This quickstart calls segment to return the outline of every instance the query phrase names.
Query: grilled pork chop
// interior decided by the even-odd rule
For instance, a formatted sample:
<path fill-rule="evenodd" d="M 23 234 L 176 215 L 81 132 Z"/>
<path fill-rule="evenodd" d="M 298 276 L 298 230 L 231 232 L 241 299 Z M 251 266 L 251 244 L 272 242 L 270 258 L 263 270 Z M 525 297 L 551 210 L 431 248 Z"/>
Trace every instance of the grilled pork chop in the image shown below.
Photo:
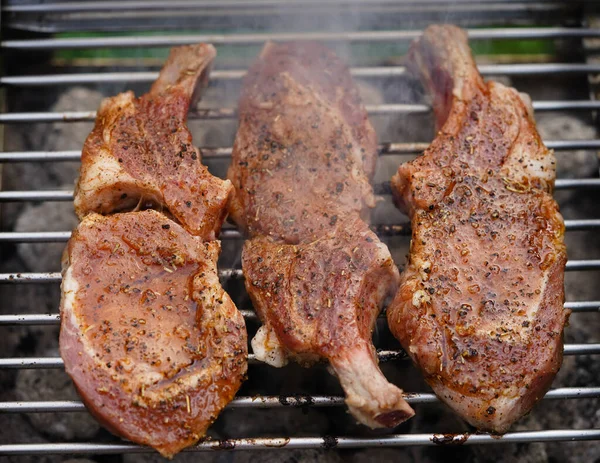
<path fill-rule="evenodd" d="M 338 219 L 354 214 L 360 214 L 366 219 L 375 201 L 370 183 L 377 157 L 375 132 L 368 120 L 357 90 L 345 65 L 332 52 L 316 44 L 280 44 L 266 43 L 256 64 L 250 68 L 244 82 L 244 93 L 239 103 L 240 125 L 233 148 L 235 156 L 228 174 L 236 189 L 230 207 L 230 213 L 235 222 L 250 235 L 269 235 L 291 243 L 309 240 L 328 232 Z"/>
<path fill-rule="evenodd" d="M 93 213 L 86 216 L 74 232 L 64 256 L 61 310 L 60 352 L 66 367 L 88 409 L 109 430 L 135 442 L 152 446 L 167 458 L 199 440 L 242 384 L 246 371 L 247 340 L 244 320 L 219 282 L 216 266 L 220 245 L 218 241 L 204 242 L 158 212 L 149 210 L 141 212 L 120 213 L 107 217 Z"/>
<path fill-rule="evenodd" d="M 216 238 L 226 214 L 230 184 L 210 174 L 200 159 L 200 152 L 192 143 L 192 138 L 186 124 L 189 107 L 195 104 L 208 80 L 208 76 L 216 53 L 213 45 L 200 44 L 174 48 L 149 93 L 137 99 L 131 91 L 104 100 L 99 110 L 94 129 L 84 144 L 79 181 L 76 186 L 75 209 L 80 219 L 90 212 L 107 213 L 132 209 L 138 204 L 165 208 L 190 232 L 209 240 Z"/>
<path fill-rule="evenodd" d="M 333 53 L 315 43 L 293 43 L 282 45 L 268 43 L 245 78 L 240 105 L 240 124 L 233 150 L 232 162 L 228 175 L 236 187 L 231 213 L 235 221 L 252 237 L 244 246 L 242 261 L 247 290 L 263 323 L 252 343 L 257 358 L 275 366 L 283 366 L 289 357 L 307 366 L 322 357 L 328 360 L 344 388 L 349 409 L 360 422 L 372 427 L 392 427 L 411 417 L 414 413 L 402 396 L 402 391 L 388 382 L 379 369 L 371 339 L 374 324 L 385 298 L 394 294 L 399 276 L 388 250 L 362 219 L 375 201 L 369 181 L 377 158 L 375 135 L 347 69 Z"/>
<path fill-rule="evenodd" d="M 104 101 L 94 129 L 86 141 L 76 199 L 76 210 L 82 220 L 70 240 L 64 257 L 61 308 L 60 351 L 67 369 L 88 409 L 111 431 L 133 441 L 153 447 L 168 458 L 199 439 L 238 390 L 247 370 L 247 337 L 244 320 L 219 283 L 216 266 L 221 244 L 215 239 L 226 214 L 226 205 L 232 189 L 231 183 L 211 176 L 202 164 L 185 123 L 190 102 L 196 98 L 201 83 L 205 83 L 215 52 L 210 44 L 175 48 L 149 94 L 135 100 L 130 92 Z M 135 210 L 106 217 L 93 211 L 106 213 L 129 209 Z M 161 208 L 139 212 L 140 206 Z"/>
<path fill-rule="evenodd" d="M 245 243 L 242 264 L 245 271 L 246 284 L 254 306 L 264 324 L 251 343 L 256 356 L 275 366 L 285 366 L 289 357 L 307 366 L 322 358 L 327 359 L 340 380 L 346 394 L 346 402 L 353 415 L 363 423 L 372 427 L 393 426 L 411 416 L 413 412 L 404 400 L 400 390 L 388 382 L 379 370 L 371 337 L 376 319 L 385 298 L 397 288 L 398 272 L 386 246 L 381 243 L 365 222 L 356 217 L 340 223 L 315 241 L 295 245 L 278 242 L 267 236 L 259 236 Z"/>
<path fill-rule="evenodd" d="M 409 51 L 409 67 L 420 75 L 432 98 L 439 131 L 437 137 L 421 157 L 400 167 L 392 182 L 397 203 L 411 218 L 413 234 L 408 264 L 401 278 L 400 288 L 387 313 L 390 328 L 419 367 L 438 396 L 467 421 L 479 429 L 503 433 L 544 395 L 561 365 L 563 345 L 562 334 L 570 311 L 564 309 L 564 272 L 566 257 L 563 220 L 551 195 L 555 176 L 555 160 L 552 152 L 545 147 L 536 130 L 529 99 L 515 90 L 494 82 L 484 83 L 478 72 L 468 46 L 466 34 L 454 26 L 430 26 Z"/>

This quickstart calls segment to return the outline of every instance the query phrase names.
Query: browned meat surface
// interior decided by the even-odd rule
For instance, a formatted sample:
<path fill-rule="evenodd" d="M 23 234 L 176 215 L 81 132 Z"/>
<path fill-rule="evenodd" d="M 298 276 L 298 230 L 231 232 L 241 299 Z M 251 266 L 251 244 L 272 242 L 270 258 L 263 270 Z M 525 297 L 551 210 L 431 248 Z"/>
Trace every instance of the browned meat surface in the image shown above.
<path fill-rule="evenodd" d="M 494 82 L 484 83 L 475 66 L 464 31 L 452 26 L 432 26 L 411 46 L 408 66 L 421 77 L 432 98 L 439 131 L 437 137 L 421 157 L 400 167 L 392 182 L 397 203 L 411 218 L 413 234 L 409 259 L 398 293 L 387 313 L 390 328 L 419 367 L 438 396 L 466 420 L 479 429 L 503 433 L 544 395 L 561 365 L 563 345 L 562 334 L 570 311 L 564 309 L 564 269 L 566 261 L 563 220 L 551 195 L 555 176 L 555 157 L 543 144 L 536 130 L 529 99 L 515 90 Z"/>
<path fill-rule="evenodd" d="M 230 183 L 212 176 L 201 162 L 199 150 L 192 145 L 192 137 L 186 126 L 189 105 L 194 105 L 207 81 L 211 65 L 216 53 L 212 45 L 200 44 L 174 48 L 149 93 L 137 99 L 130 91 L 104 100 L 99 110 L 95 127 L 84 144 L 79 182 L 76 187 L 75 208 L 80 219 L 90 212 L 106 213 L 134 209 L 135 205 L 165 207 L 189 232 L 209 240 L 217 236 L 226 214 L 226 207 L 231 187 Z"/>
<path fill-rule="evenodd" d="M 316 44 L 276 44 L 268 43 L 244 80 L 244 93 L 239 103 L 240 123 L 234 146 L 235 155 L 228 176 L 237 188 L 229 211 L 235 222 L 252 236 L 259 234 L 269 235 L 293 243 L 317 237 L 328 232 L 338 219 L 353 214 L 361 214 L 365 219 L 375 203 L 370 181 L 377 159 L 375 134 L 347 68 L 332 52 Z"/>
<path fill-rule="evenodd" d="M 275 366 L 283 366 L 289 357 L 307 366 L 320 359 L 327 359 L 341 382 L 350 411 L 361 422 L 372 427 L 392 427 L 412 416 L 413 412 L 402 396 L 402 391 L 388 382 L 379 369 L 371 338 L 375 321 L 385 299 L 394 294 L 399 276 L 388 250 L 369 229 L 364 220 L 375 201 L 369 181 L 377 158 L 375 136 L 348 70 L 333 53 L 315 43 L 294 43 L 283 45 L 268 43 L 245 79 L 240 104 L 240 125 L 234 146 L 232 163 L 228 175 L 236 188 L 231 213 L 234 219 L 252 238 L 244 246 L 242 262 L 248 292 L 263 323 L 252 343 L 257 358 Z"/>
<path fill-rule="evenodd" d="M 124 213 L 106 217 L 93 213 L 86 216 L 75 231 L 65 253 L 61 308 L 60 352 L 66 367 L 87 407 L 98 420 L 111 431 L 135 442 L 152 446 L 167 458 L 199 440 L 239 388 L 246 372 L 247 341 L 244 320 L 220 285 L 216 267 L 220 246 L 218 241 L 204 242 L 158 212 L 148 211 Z"/>

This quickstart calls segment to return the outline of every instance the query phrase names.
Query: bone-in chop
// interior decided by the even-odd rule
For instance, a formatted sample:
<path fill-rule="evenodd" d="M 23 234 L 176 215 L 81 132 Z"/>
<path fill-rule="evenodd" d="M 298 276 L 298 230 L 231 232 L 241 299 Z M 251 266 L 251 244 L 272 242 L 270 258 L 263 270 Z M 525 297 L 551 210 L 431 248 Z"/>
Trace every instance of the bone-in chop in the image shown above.
<path fill-rule="evenodd" d="M 231 187 L 229 183 L 211 175 L 200 161 L 201 152 L 192 144 L 192 137 L 186 125 L 189 107 L 195 105 L 205 87 L 216 52 L 213 46 L 204 44 L 174 48 L 149 93 L 137 98 L 129 91 L 103 101 L 97 115 L 95 127 L 84 143 L 79 180 L 76 186 L 75 209 L 80 219 L 90 212 L 105 214 L 132 209 L 136 206 L 162 208 L 167 211 L 191 233 L 209 240 L 215 239 L 227 212 L 227 204 Z"/>
<path fill-rule="evenodd" d="M 372 427 L 393 427 L 414 414 L 402 395 L 402 391 L 388 382 L 379 369 L 371 338 L 376 319 L 386 297 L 394 294 L 399 276 L 388 250 L 363 220 L 375 202 L 370 182 L 377 156 L 375 135 L 348 70 L 332 52 L 315 43 L 294 43 L 279 45 L 268 43 L 245 78 L 240 105 L 240 124 L 233 150 L 232 162 L 228 175 L 236 189 L 231 208 L 232 217 L 250 236 L 244 247 L 242 261 L 247 290 L 263 323 L 252 343 L 257 358 L 275 366 L 283 366 L 289 358 L 308 366 L 320 359 L 327 359 L 340 380 L 351 413 L 361 422 Z"/>
<path fill-rule="evenodd" d="M 401 277 L 400 288 L 387 314 L 390 327 L 439 397 L 468 422 L 480 429 L 504 434 L 514 421 L 529 411 L 548 389 L 562 362 L 563 329 L 570 313 L 563 308 L 566 254 L 563 242 L 564 222 L 551 195 L 555 177 L 555 158 L 542 142 L 536 129 L 529 97 L 495 82 L 484 83 L 472 58 L 465 32 L 453 26 L 432 26 L 410 47 L 408 67 L 420 76 L 431 97 L 439 131 L 437 137 L 421 157 L 401 166 L 391 182 L 398 206 L 410 216 L 413 234 L 408 264 Z"/>
<path fill-rule="evenodd" d="M 104 101 L 94 128 L 85 145 L 76 203 L 77 212 L 82 219 L 69 242 L 63 260 L 60 349 L 67 373 L 71 376 L 88 410 L 109 430 L 135 442 L 153 447 L 167 458 L 199 440 L 240 387 L 247 369 L 247 336 L 243 318 L 220 284 L 216 266 L 221 244 L 214 239 L 226 214 L 226 205 L 232 189 L 231 183 L 212 177 L 201 163 L 198 150 L 191 145 L 191 136 L 185 124 L 187 110 L 201 80 L 206 80 L 215 52 L 210 44 L 175 48 L 150 93 L 136 100 L 130 92 Z M 136 210 L 104 216 L 96 213 L 132 209 Z M 161 211 L 137 209 L 151 206 L 159 207 Z"/>

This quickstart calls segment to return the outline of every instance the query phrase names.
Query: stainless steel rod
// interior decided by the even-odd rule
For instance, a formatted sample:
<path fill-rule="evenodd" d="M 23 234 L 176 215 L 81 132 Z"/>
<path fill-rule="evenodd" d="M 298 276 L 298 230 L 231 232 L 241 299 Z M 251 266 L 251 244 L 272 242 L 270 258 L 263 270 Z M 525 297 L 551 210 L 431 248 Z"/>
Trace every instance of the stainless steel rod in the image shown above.
<path fill-rule="evenodd" d="M 60 322 L 60 313 L 52 314 L 8 314 L 0 315 L 0 326 L 26 326 L 35 325 L 39 326 L 46 325 L 58 325 Z M 600 312 L 600 301 L 576 301 L 574 302 L 566 302 L 564 306 L 576 313 L 593 312 Z M 256 313 L 252 310 L 240 310 L 245 319 L 253 320 L 257 319 Z"/>
<path fill-rule="evenodd" d="M 19 273 L 0 273 L 0 284 L 51 283 L 60 283 L 61 279 L 61 272 L 21 272 Z M 568 260 L 566 267 L 566 271 L 595 270 L 600 270 L 600 258 L 593 260 Z M 241 269 L 224 269 L 219 271 L 220 277 L 224 279 L 243 279 L 243 274 Z"/>
<path fill-rule="evenodd" d="M 20 191 L 12 191 L 0 191 L 0 203 L 5 202 L 47 201 L 71 201 L 73 198 L 73 191 L 65 190 L 42 190 Z M 557 179 L 555 183 L 555 189 L 560 190 L 567 189 L 590 188 L 600 188 L 600 179 L 596 178 L 590 178 L 586 179 Z M 391 193 L 389 182 L 374 185 L 375 194 L 384 195 Z"/>
<path fill-rule="evenodd" d="M 232 409 L 249 408 L 258 408 L 263 409 L 292 407 L 296 408 L 317 407 L 328 407 L 344 405 L 344 396 L 328 396 L 294 395 L 292 396 L 263 396 L 237 397 L 233 399 L 227 407 Z M 0 413 L 32 413 L 77 412 L 86 411 L 84 404 L 77 400 L 62 400 L 60 401 L 27 401 L 0 402 Z M 550 390 L 543 398 L 548 400 L 583 399 L 600 397 L 600 387 L 569 387 Z M 426 404 L 439 402 L 438 398 L 432 393 L 404 393 L 407 402 L 411 404 Z"/>
<path fill-rule="evenodd" d="M 107 72 L 77 73 L 44 75 L 4 76 L 0 77 L 0 85 L 11 86 L 37 86 L 91 84 L 108 83 L 134 83 L 153 82 L 158 76 L 158 72 L 144 71 L 137 72 Z M 600 65 L 596 64 L 572 63 L 517 63 L 515 64 L 482 64 L 477 67 L 483 76 L 489 76 L 504 75 L 509 76 L 567 74 L 581 74 L 600 73 Z M 388 78 L 404 76 L 408 73 L 404 66 L 374 66 L 372 67 L 355 67 L 350 69 L 351 74 L 358 78 Z M 233 80 L 239 80 L 244 77 L 246 70 L 216 70 L 211 72 L 210 81 Z"/>
<path fill-rule="evenodd" d="M 574 313 L 579 312 L 600 312 L 600 301 L 573 301 L 569 302 L 565 302 L 565 308 L 572 310 Z"/>
<path fill-rule="evenodd" d="M 555 189 L 557 190 L 577 188 L 596 188 L 600 187 L 600 179 L 594 178 L 587 179 L 557 179 L 555 182 Z"/>
<path fill-rule="evenodd" d="M 66 242 L 71 236 L 71 231 L 51 231 L 49 232 L 0 232 L 0 242 L 21 243 L 60 242 Z M 376 225 L 371 227 L 376 233 L 386 236 L 405 236 L 410 235 L 410 224 L 389 225 Z M 586 219 L 584 220 L 565 220 L 565 227 L 567 231 L 576 231 L 600 229 L 600 219 Z M 241 239 L 242 235 L 239 231 L 231 229 L 221 230 L 220 240 L 236 239 Z"/>
<path fill-rule="evenodd" d="M 81 151 L 77 150 L 70 150 L 68 151 L 27 151 L 5 152 L 0 152 L 0 163 L 17 162 L 45 162 L 78 161 L 81 159 Z M 379 144 L 378 149 L 380 155 L 415 155 L 420 153 L 429 147 L 429 142 L 417 142 L 415 143 L 391 143 Z M 549 148 L 558 151 L 585 150 L 600 150 L 600 140 L 549 140 L 544 143 Z M 213 147 L 201 147 L 202 158 L 227 158 L 231 156 L 232 151 L 232 147 L 211 148 Z"/>
<path fill-rule="evenodd" d="M 27 123 L 76 122 L 90 122 L 95 120 L 96 111 L 66 111 L 64 112 L 17 112 L 0 114 L 0 123 L 8 124 Z M 600 110 L 600 101 L 584 100 L 565 100 L 563 101 L 541 101 L 533 102 L 534 110 L 539 111 L 576 110 Z M 368 113 L 373 116 L 378 115 L 401 114 L 421 114 L 430 112 L 430 106 L 423 104 L 389 104 L 365 105 Z M 189 113 L 189 119 L 208 119 L 215 120 L 236 118 L 236 112 L 235 108 L 201 108 Z"/>
<path fill-rule="evenodd" d="M 28 273 L 22 272 L 20 273 L 6 273 L 0 274 L 0 284 L 5 283 L 60 283 L 61 279 L 61 275 L 60 272 L 48 272 Z M 224 279 L 241 279 L 243 276 L 241 269 L 224 269 L 219 271 L 219 276 Z"/>
<path fill-rule="evenodd" d="M 599 258 L 594 260 L 571 260 L 567 261 L 566 266 L 566 270 L 569 271 L 596 270 L 600 270 L 600 262 Z"/>
<path fill-rule="evenodd" d="M 45 162 L 78 161 L 81 159 L 81 151 L 77 150 L 71 150 L 67 151 L 32 151 L 0 152 L 0 163 L 17 162 Z M 429 142 L 417 142 L 415 143 L 386 143 L 378 145 L 379 155 L 415 155 L 420 153 L 429 147 Z M 600 140 L 549 140 L 544 142 L 547 147 L 556 151 L 587 150 L 600 150 Z M 232 151 L 232 147 L 222 147 L 218 148 L 206 147 L 201 147 L 202 158 L 227 158 L 231 156 Z"/>
<path fill-rule="evenodd" d="M 422 30 L 386 31 L 371 31 L 280 33 L 238 34 L 204 34 L 109 37 L 59 38 L 19 40 L 8 40 L 0 42 L 0 47 L 5 49 L 28 50 L 45 50 L 105 48 L 168 47 L 206 42 L 216 45 L 258 45 L 270 40 L 281 42 L 300 40 L 335 41 L 348 42 L 392 42 L 413 40 L 422 34 Z M 600 37 L 600 30 L 592 28 L 534 27 L 525 27 L 521 28 L 494 28 L 468 29 L 470 40 L 512 39 L 525 40 L 540 39 L 595 38 Z"/>
<path fill-rule="evenodd" d="M 63 368 L 63 360 L 59 357 L 34 357 L 16 358 L 0 358 L 0 369 L 32 369 L 59 368 Z M 600 354 L 600 343 L 591 344 L 564 344 L 564 355 L 593 355 Z M 404 359 L 408 358 L 403 350 L 379 350 L 377 354 L 380 362 L 384 362 Z M 248 360 L 250 364 L 255 364 L 259 363 L 253 354 L 248 354 Z"/>
<path fill-rule="evenodd" d="M 48 242 L 66 242 L 71 236 L 71 231 L 52 231 L 50 232 L 0 232 L 0 242 L 20 242 L 25 243 Z M 239 239 L 243 236 L 236 230 L 230 229 L 225 229 L 221 231 L 219 238 L 222 239 Z"/>
<path fill-rule="evenodd" d="M 280 437 L 216 440 L 207 440 L 183 451 L 188 452 L 226 450 L 260 450 L 322 448 L 352 448 L 393 447 L 426 445 L 459 444 L 465 445 L 542 442 L 600 440 L 600 429 L 560 429 L 553 430 L 510 432 L 502 436 L 494 436 L 487 434 L 401 434 L 378 437 L 343 437 L 339 436 L 313 437 Z M 35 455 L 58 454 L 101 454 L 146 453 L 155 452 L 149 448 L 127 443 L 42 443 L 40 444 L 10 444 L 0 445 L 0 455 Z"/>
<path fill-rule="evenodd" d="M 4 5 L 1 10 L 8 13 L 70 13 L 101 12 L 157 10 L 180 10 L 197 9 L 224 10 L 226 14 L 230 8 L 239 7 L 250 7 L 259 8 L 274 7 L 284 12 L 286 7 L 295 6 L 304 8 L 308 5 L 314 7 L 349 6 L 358 7 L 366 5 L 385 5 L 393 2 L 382 0 L 314 0 L 288 1 L 284 3 L 279 0 L 205 0 L 200 3 L 196 0 L 173 0 L 166 3 L 162 0 L 147 0 L 137 1 L 120 1 L 66 2 Z M 438 5 L 447 0 L 428 0 L 424 2 L 407 2 L 408 6 Z M 453 0 L 453 6 L 460 5 L 470 6 L 472 2 L 462 0 Z M 500 3 L 496 0 L 485 0 L 477 3 L 488 3 L 487 9 L 494 4 Z M 518 6 L 522 0 L 506 0 L 502 3 L 517 3 L 512 8 Z M 528 8 L 532 8 L 532 5 L 524 5 Z"/>

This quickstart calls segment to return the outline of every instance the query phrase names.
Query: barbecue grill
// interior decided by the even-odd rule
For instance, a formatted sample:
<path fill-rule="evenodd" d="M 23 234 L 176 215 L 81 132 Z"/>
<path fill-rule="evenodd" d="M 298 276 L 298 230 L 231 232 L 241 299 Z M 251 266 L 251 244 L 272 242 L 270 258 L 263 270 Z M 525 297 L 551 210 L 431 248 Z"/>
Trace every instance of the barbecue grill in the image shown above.
<path fill-rule="evenodd" d="M 389 187 L 390 167 L 410 159 L 426 148 L 428 139 L 394 138 L 402 124 L 412 127 L 431 118 L 430 109 L 406 75 L 400 59 L 408 44 L 429 23 L 447 20 L 467 28 L 484 76 L 512 78 L 515 86 L 538 79 L 539 87 L 567 85 L 563 99 L 537 98 L 533 91 L 536 114 L 568 114 L 594 125 L 600 105 L 593 85 L 600 74 L 598 8 L 581 2 L 537 1 L 456 1 L 449 4 L 436 0 L 398 2 L 382 0 L 277 1 L 273 0 L 173 1 L 168 3 L 152 0 L 59 2 L 14 0 L 3 2 L 1 50 L 5 71 L 0 77 L 2 90 L 0 122 L 6 133 L 33 124 L 67 124 L 95 120 L 95 108 L 83 99 L 73 111 L 49 111 L 44 94 L 54 95 L 72 86 L 93 86 L 108 96 L 133 87 L 139 96 L 157 76 L 156 69 L 171 46 L 201 42 L 212 42 L 219 52 L 210 87 L 225 89 L 221 94 L 227 103 L 217 107 L 203 103 L 189 115 L 193 134 L 202 125 L 234 124 L 238 85 L 247 65 L 266 40 L 320 40 L 328 43 L 349 61 L 354 78 L 378 90 L 383 102 L 365 100 L 380 137 L 381 168 L 374 189 L 384 200 L 378 209 L 392 210 Z M 419 430 L 404 425 L 396 431 L 384 433 L 354 427 L 351 435 L 303 435 L 302 429 L 276 436 L 247 437 L 226 429 L 222 439 L 206 439 L 189 451 L 270 449 L 349 448 L 492 444 L 600 440 L 599 427 L 526 429 L 510 432 L 501 438 L 454 429 Z M 250 353 L 249 377 L 257 389 L 243 389 L 230 405 L 232 415 L 243 409 L 261 409 L 264 414 L 289 406 L 304 410 L 328 407 L 344 410 L 341 390 L 329 388 L 307 394 L 301 388 L 283 396 L 264 385 L 266 375 L 283 373 L 257 363 Z M 595 244 L 594 235 L 600 228 L 600 219 L 588 214 L 596 209 L 572 204 L 600 197 L 600 181 L 597 170 L 584 178 L 568 172 L 556 181 L 558 203 L 569 204 L 565 215 L 568 245 L 580 240 Z M 121 454 L 152 451 L 105 435 L 101 440 L 84 442 L 30 442 L 0 440 L 0 456 L 63 454 Z M 243 291 L 239 257 L 242 240 L 236 229 L 227 226 L 221 234 L 225 250 L 220 270 L 222 280 L 240 308 L 253 335 L 256 318 Z M 11 417 L 28 413 L 86 413 L 81 401 L 46 398 L 41 401 L 0 400 L 0 413 Z M 389 244 L 400 267 L 410 238 L 410 226 L 399 212 L 377 213 L 374 228 Z M 36 189 L 36 179 L 29 179 L 30 189 L 0 190 L 0 205 L 15 209 L 32 203 L 72 201 L 73 191 L 61 189 Z M 80 150 L 48 150 L 42 143 L 28 150 L 0 152 L 0 165 L 10 172 L 10 166 L 25 163 L 60 163 L 79 160 Z M 2 383 L 11 384 L 19 369 L 60 369 L 64 365 L 59 357 L 27 356 L 17 350 L 14 357 L 0 351 L 0 397 L 4 397 Z M 0 232 L 0 243 L 3 259 L 23 243 L 65 243 L 71 231 L 15 231 L 9 219 Z M 13 313 L 12 301 L 1 295 L 0 338 L 5 330 L 59 324 L 58 303 L 52 313 Z M 58 260 L 54 271 L 5 267 L 0 276 L 0 292 L 11 285 L 58 285 L 61 279 Z M 600 270 L 600 240 L 594 249 L 571 253 L 567 266 L 567 296 L 572 295 L 578 279 Z M 544 399 L 555 401 L 587 401 L 597 409 L 600 397 L 600 377 L 593 382 L 570 387 L 553 387 Z M 400 367 L 414 375 L 397 343 L 392 342 L 384 323 L 379 323 L 376 338 L 379 357 L 389 371 Z M 556 151 L 559 165 L 574 151 L 600 152 L 600 138 L 583 139 L 547 139 L 545 144 Z M 593 284 L 586 296 L 576 294 L 564 304 L 573 311 L 572 320 L 600 310 L 600 294 Z M 218 147 L 201 147 L 206 165 L 222 176 L 230 155 L 233 131 L 223 129 L 230 141 Z M 565 359 L 600 354 L 600 337 L 565 343 Z M 408 399 L 418 414 L 439 400 L 430 392 L 408 390 Z M 107 50 L 102 61 L 88 58 L 90 50 Z M 324 368 L 310 374 L 326 376 Z"/>

